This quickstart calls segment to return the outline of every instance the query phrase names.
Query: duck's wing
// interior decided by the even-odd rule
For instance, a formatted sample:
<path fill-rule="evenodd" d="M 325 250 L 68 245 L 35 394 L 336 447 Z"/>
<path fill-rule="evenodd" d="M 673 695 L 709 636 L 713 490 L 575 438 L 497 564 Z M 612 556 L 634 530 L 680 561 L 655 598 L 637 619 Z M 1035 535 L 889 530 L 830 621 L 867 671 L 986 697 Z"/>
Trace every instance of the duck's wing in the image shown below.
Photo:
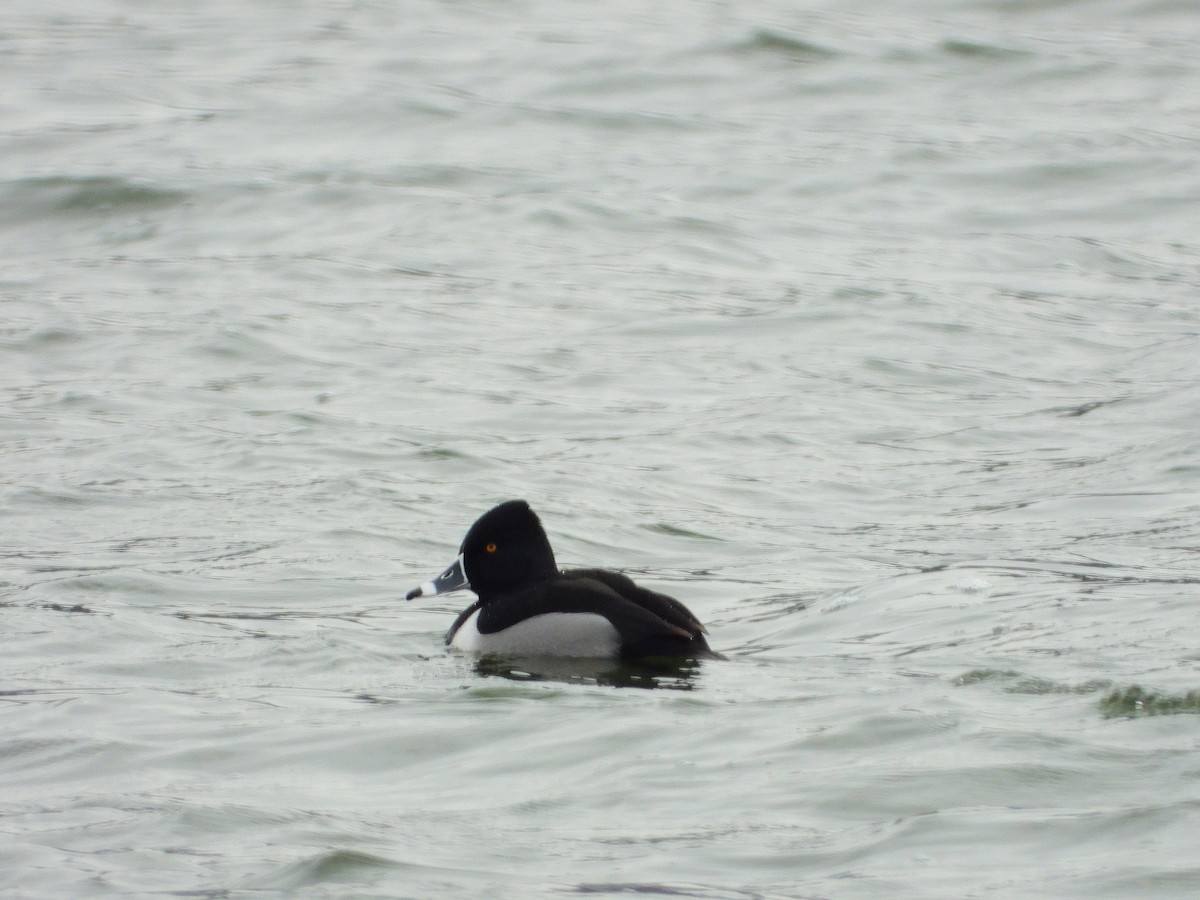
<path fill-rule="evenodd" d="M 706 628 L 684 604 L 672 597 L 641 587 L 626 575 L 615 571 L 600 569 L 577 569 L 564 572 L 564 578 L 578 578 L 594 580 L 600 582 L 622 597 L 649 611 L 677 628 L 682 629 L 693 637 L 707 632 Z"/>
<path fill-rule="evenodd" d="M 641 598 L 623 595 L 604 580 L 575 572 L 491 599 L 480 610 L 476 625 L 482 633 L 496 633 L 534 615 L 549 613 L 598 614 L 608 619 L 620 635 L 622 645 L 632 645 L 656 638 L 666 637 L 683 642 L 696 639 L 700 625 L 689 613 L 682 619 L 672 605 L 653 601 L 647 604 L 637 601 Z"/>

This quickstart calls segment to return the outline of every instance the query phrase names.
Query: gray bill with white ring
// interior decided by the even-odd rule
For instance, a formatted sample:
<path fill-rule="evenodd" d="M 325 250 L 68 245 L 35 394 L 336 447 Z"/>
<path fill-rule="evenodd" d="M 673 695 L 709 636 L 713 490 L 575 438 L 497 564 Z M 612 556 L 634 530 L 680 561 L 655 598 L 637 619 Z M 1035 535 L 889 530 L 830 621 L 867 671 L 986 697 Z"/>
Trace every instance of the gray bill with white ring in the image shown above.
<path fill-rule="evenodd" d="M 407 593 L 405 599 L 411 600 L 421 596 L 428 596 L 442 594 L 470 587 L 469 581 L 466 575 L 462 556 L 460 555 L 451 566 L 433 580 L 422 584 Z"/>

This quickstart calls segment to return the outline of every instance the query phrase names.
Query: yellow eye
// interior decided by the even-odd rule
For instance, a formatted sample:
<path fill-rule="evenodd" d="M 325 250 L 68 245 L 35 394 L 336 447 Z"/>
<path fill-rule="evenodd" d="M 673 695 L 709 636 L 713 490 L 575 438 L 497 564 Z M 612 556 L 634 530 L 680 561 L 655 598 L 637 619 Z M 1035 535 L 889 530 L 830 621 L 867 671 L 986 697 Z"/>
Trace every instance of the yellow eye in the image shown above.
<path fill-rule="evenodd" d="M 485 551 L 490 554 L 496 552 L 498 546 L 494 543 L 488 543 L 485 548 Z"/>

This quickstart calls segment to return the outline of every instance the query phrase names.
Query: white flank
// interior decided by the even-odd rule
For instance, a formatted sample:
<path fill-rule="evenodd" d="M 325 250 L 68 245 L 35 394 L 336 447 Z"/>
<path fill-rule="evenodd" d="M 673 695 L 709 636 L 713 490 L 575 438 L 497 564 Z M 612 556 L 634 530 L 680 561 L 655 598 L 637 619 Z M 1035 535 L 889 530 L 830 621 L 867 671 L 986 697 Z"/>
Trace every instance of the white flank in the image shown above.
<path fill-rule="evenodd" d="M 478 610 L 461 625 L 450 644 L 457 649 L 477 653 L 492 653 L 520 656 L 560 656 L 584 658 L 612 658 L 617 656 L 619 644 L 618 632 L 605 617 L 592 613 L 548 613 L 532 616 L 496 634 L 481 634 L 477 627 Z"/>

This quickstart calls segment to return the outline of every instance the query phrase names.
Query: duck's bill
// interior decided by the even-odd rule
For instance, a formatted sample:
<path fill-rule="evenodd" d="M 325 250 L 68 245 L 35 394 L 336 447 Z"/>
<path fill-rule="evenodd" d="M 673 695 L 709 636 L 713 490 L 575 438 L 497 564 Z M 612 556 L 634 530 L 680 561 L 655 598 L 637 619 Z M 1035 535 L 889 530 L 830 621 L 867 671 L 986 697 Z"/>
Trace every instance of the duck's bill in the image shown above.
<path fill-rule="evenodd" d="M 425 583 L 413 589 L 406 594 L 406 600 L 411 600 L 418 597 L 442 594 L 469 587 L 469 582 L 465 573 L 461 554 L 451 566 L 433 580 Z"/>

